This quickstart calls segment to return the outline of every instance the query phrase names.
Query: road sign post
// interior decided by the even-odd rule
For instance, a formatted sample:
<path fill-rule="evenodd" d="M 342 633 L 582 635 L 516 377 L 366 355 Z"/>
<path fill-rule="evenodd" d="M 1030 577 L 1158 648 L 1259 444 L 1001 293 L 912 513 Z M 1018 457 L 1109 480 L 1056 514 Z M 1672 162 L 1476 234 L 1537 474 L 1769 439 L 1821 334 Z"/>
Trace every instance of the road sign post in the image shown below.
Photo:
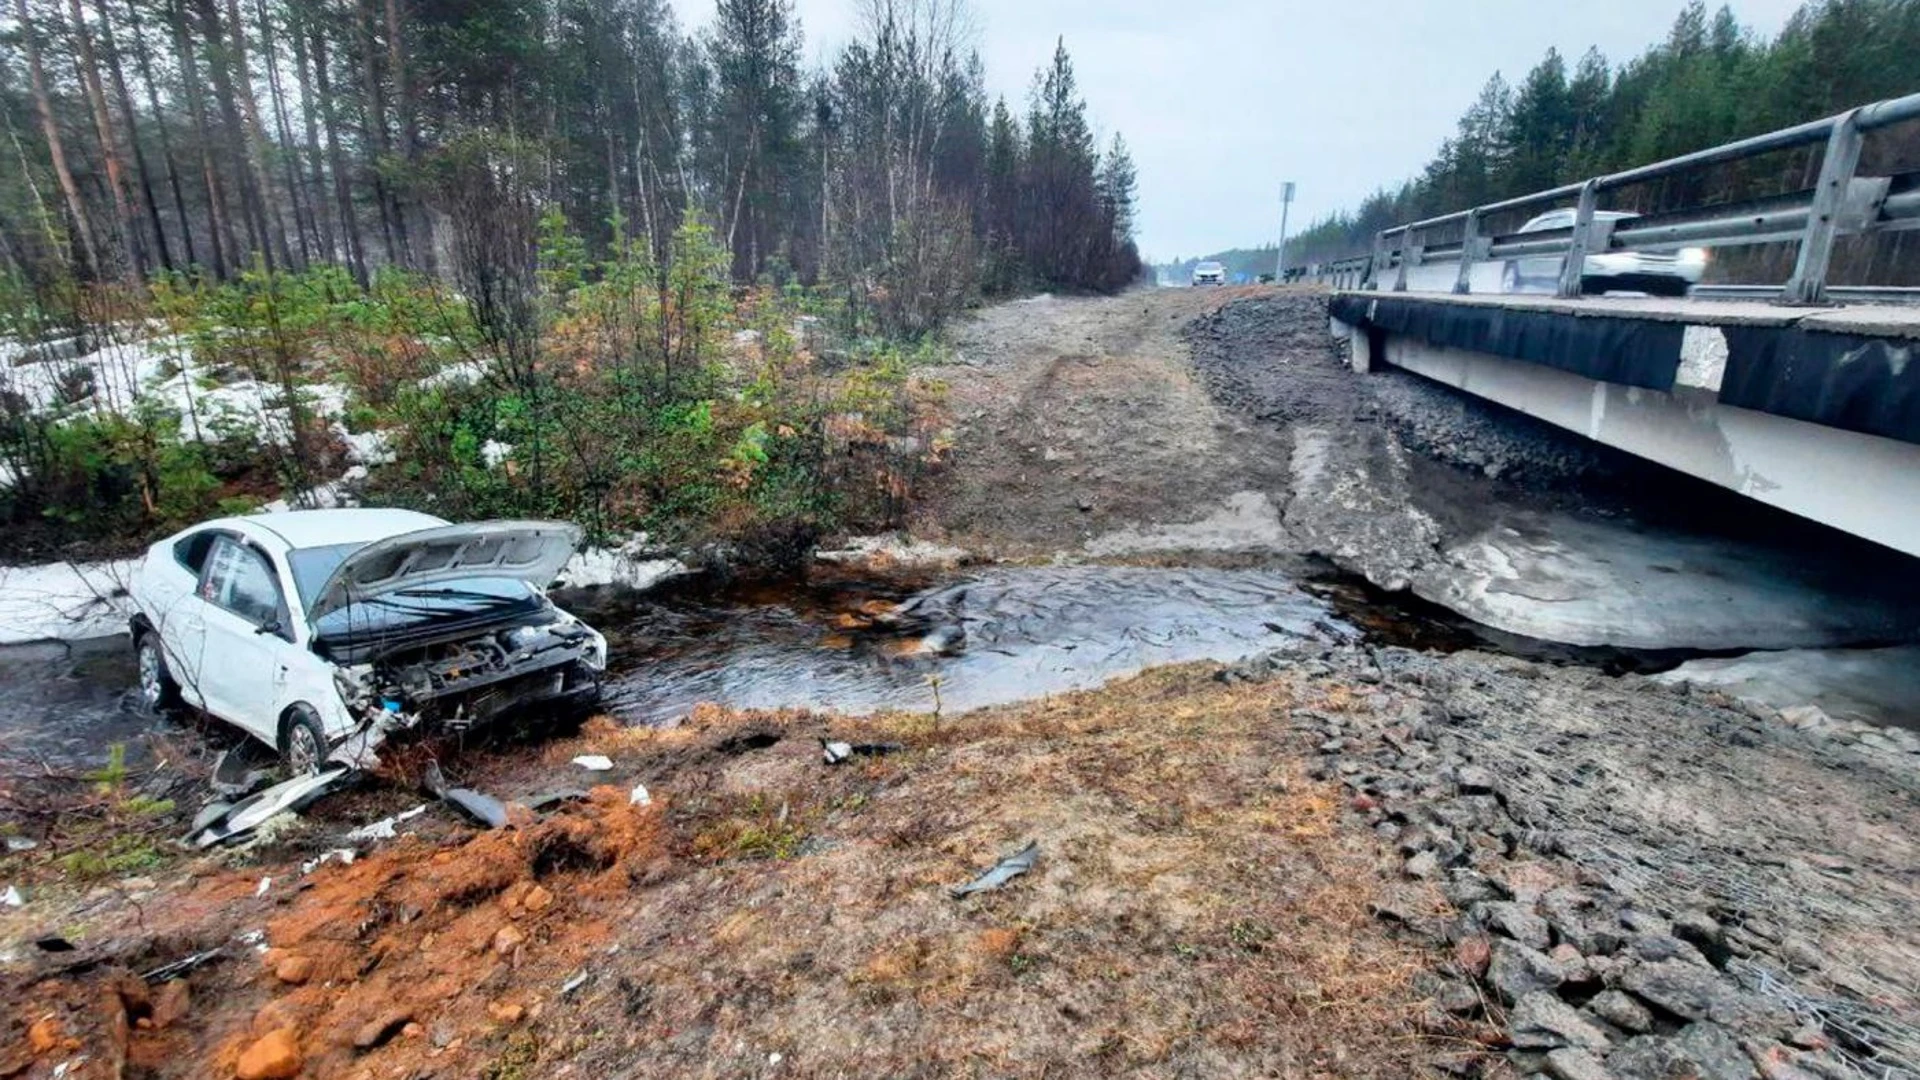
<path fill-rule="evenodd" d="M 1282 195 L 1282 218 L 1275 276 L 1275 284 L 1283 284 L 1285 280 L 1286 262 L 1286 244 L 1288 211 L 1295 192 L 1295 183 L 1291 181 L 1283 182 Z"/>

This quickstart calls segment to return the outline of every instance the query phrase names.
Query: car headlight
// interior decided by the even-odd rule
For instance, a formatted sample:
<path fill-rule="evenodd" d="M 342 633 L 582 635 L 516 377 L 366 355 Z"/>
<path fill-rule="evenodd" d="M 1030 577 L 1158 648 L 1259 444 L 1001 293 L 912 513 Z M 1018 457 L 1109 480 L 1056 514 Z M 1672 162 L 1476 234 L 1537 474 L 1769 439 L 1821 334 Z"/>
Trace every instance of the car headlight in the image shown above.
<path fill-rule="evenodd" d="M 1711 254 L 1710 249 L 1699 247 L 1687 247 L 1679 250 L 1676 255 L 1677 261 L 1690 264 L 1705 265 L 1711 261 Z"/>

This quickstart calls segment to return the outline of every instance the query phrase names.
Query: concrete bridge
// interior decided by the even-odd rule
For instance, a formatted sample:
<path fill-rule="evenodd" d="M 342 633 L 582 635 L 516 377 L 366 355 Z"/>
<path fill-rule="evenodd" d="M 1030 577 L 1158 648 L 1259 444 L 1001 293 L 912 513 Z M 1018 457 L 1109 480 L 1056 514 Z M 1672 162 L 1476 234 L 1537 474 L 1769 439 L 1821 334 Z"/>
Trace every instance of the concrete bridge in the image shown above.
<path fill-rule="evenodd" d="M 1413 372 L 1772 505 L 1920 557 L 1920 308 L 1885 305 L 1815 308 L 1707 300 L 1354 291 L 1337 291 L 1331 301 L 1332 331 L 1348 343 L 1352 365 L 1363 372 L 1384 364 Z"/>
<path fill-rule="evenodd" d="M 1357 370 L 1392 364 L 1767 503 L 1915 556 L 1920 554 L 1920 295 L 1891 235 L 1920 229 L 1920 171 L 1866 176 L 1862 160 L 1912 165 L 1905 153 L 1868 153 L 1871 138 L 1896 139 L 1920 122 L 1920 95 L 1910 95 L 1665 161 L 1379 231 L 1369 254 L 1288 275 L 1333 286 L 1333 331 L 1348 341 Z M 1695 205 L 1669 205 L 1663 192 L 1712 189 L 1702 172 L 1793 153 L 1818 174 L 1812 188 Z M 1793 245 L 1792 275 L 1778 284 L 1700 283 L 1713 249 L 1758 244 Z M 1904 280 L 1830 287 L 1828 277 L 1837 242 L 1886 244 L 1886 269 Z M 1619 285 L 1692 294 L 1679 300 L 1582 295 Z"/>

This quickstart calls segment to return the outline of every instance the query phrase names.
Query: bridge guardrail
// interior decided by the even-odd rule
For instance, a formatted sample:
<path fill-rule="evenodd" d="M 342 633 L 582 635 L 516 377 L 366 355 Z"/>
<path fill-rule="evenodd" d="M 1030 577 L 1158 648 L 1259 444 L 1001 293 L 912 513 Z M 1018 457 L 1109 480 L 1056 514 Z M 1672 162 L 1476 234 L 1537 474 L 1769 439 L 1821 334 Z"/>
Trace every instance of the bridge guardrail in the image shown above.
<path fill-rule="evenodd" d="M 1794 270 L 1784 285 L 1751 287 L 1754 295 L 1796 305 L 1821 304 L 1844 293 L 1871 294 L 1877 299 L 1903 299 L 1908 294 L 1898 289 L 1828 289 L 1826 279 L 1837 237 L 1920 228 L 1920 172 L 1891 176 L 1857 175 L 1863 139 L 1868 132 L 1920 117 L 1920 93 L 1861 106 L 1836 115 L 1635 168 L 1385 229 L 1375 234 L 1371 254 L 1307 267 L 1296 280 L 1312 280 L 1342 288 L 1406 289 L 1410 267 L 1453 262 L 1458 266 L 1452 292 L 1467 293 L 1470 270 L 1478 263 L 1532 256 L 1564 256 L 1556 295 L 1577 298 L 1588 256 L 1611 252 L 1658 252 L 1787 241 L 1799 244 Z M 1724 203 L 1621 220 L 1595 217 L 1601 195 L 1623 188 L 1720 164 L 1825 142 L 1815 187 L 1783 196 Z M 1484 236 L 1480 226 L 1492 215 L 1560 203 L 1575 199 L 1574 221 L 1568 228 Z M 1427 245 L 1430 233 L 1459 226 L 1461 239 Z M 1700 289 L 1704 293 L 1747 287 L 1711 286 Z"/>

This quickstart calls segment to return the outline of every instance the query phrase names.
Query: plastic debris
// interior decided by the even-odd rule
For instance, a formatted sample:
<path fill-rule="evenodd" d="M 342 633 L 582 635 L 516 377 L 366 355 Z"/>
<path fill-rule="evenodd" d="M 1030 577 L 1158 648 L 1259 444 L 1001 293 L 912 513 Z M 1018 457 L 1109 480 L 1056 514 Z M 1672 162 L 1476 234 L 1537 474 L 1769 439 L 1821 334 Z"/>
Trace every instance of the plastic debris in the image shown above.
<path fill-rule="evenodd" d="M 314 858 L 303 863 L 301 869 L 301 875 L 306 876 L 322 865 L 331 862 L 338 862 L 344 865 L 351 865 L 357 856 L 357 852 L 351 848 L 338 848 L 329 850 Z"/>
<path fill-rule="evenodd" d="M 905 748 L 900 743 L 852 743 L 841 741 L 832 741 L 822 738 L 820 742 L 823 750 L 823 757 L 826 764 L 831 765 L 839 764 L 855 756 L 877 756 L 897 752 Z"/>
<path fill-rule="evenodd" d="M 506 824 L 507 818 L 504 805 L 492 797 L 471 789 L 449 787 L 436 760 L 429 762 L 423 774 L 423 784 L 429 792 L 455 808 L 472 821 L 490 828 L 500 828 Z"/>
<path fill-rule="evenodd" d="M 26 899 L 16 885 L 8 885 L 4 893 L 0 895 L 0 904 L 11 907 L 23 907 Z"/>
<path fill-rule="evenodd" d="M 148 984 L 159 984 L 184 975 L 223 955 L 222 949 L 214 948 L 190 955 L 181 959 L 162 965 L 144 973 L 141 977 Z"/>
<path fill-rule="evenodd" d="M 507 814 L 504 806 L 499 800 L 474 790 L 463 788 L 454 788 L 446 791 L 442 798 L 449 805 L 454 807 L 473 822 L 494 829 L 503 827 L 507 822 Z"/>
<path fill-rule="evenodd" d="M 7 836 L 6 841 L 6 852 L 11 853 L 19 853 L 33 850 L 39 846 L 37 842 L 27 837 L 15 836 Z"/>
<path fill-rule="evenodd" d="M 559 992 L 561 996 L 568 996 L 585 984 L 588 980 L 589 976 L 587 972 L 581 971 L 569 978 L 561 987 Z"/>
<path fill-rule="evenodd" d="M 272 883 L 272 879 L 269 875 L 261 878 L 257 886 L 255 893 L 255 897 L 264 897 L 270 890 Z"/>
<path fill-rule="evenodd" d="M 1036 841 L 1028 844 L 1015 854 L 1004 857 L 991 868 L 968 883 L 950 888 L 950 895 L 958 899 L 977 892 L 994 890 L 1003 886 L 1015 877 L 1028 873 L 1034 867 L 1038 853 L 1038 846 Z"/>
<path fill-rule="evenodd" d="M 650 793 L 644 784 L 637 784 L 630 793 L 630 805 L 641 806 L 651 805 L 652 801 Z"/>
<path fill-rule="evenodd" d="M 423 814 L 428 807 L 425 803 L 392 816 L 354 829 L 345 834 L 344 839 L 358 844 L 376 840 L 393 839 L 397 836 L 397 826 L 401 823 Z"/>
<path fill-rule="evenodd" d="M 523 804 L 536 813 L 541 813 L 564 803 L 584 801 L 589 798 L 589 793 L 581 789 L 563 789 L 531 797 Z"/>
<path fill-rule="evenodd" d="M 186 839 L 191 846 L 202 848 L 243 839 L 271 819 L 285 813 L 297 813 L 318 799 L 344 786 L 354 775 L 352 770 L 342 765 L 329 765 L 316 772 L 277 784 L 233 804 L 217 815 L 211 813 L 211 806 L 197 818 L 195 827 Z"/>
<path fill-rule="evenodd" d="M 272 780 L 274 771 L 269 767 L 258 767 L 246 760 L 245 748 L 223 750 L 216 759 L 210 783 L 214 791 L 228 800 L 236 800 L 251 794 Z"/>
<path fill-rule="evenodd" d="M 612 769 L 612 762 L 610 758 L 604 755 L 581 755 L 572 759 L 572 763 L 592 771 L 606 771 Z"/>

